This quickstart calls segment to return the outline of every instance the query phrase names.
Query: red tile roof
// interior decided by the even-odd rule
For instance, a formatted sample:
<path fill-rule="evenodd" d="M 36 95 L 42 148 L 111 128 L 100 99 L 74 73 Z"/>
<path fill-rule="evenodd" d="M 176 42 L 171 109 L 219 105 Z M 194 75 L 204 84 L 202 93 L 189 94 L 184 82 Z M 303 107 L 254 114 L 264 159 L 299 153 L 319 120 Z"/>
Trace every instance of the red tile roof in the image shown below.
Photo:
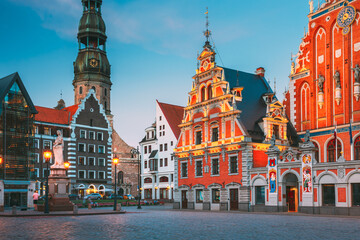
<path fill-rule="evenodd" d="M 178 125 L 181 124 L 183 117 L 184 109 L 185 108 L 180 106 L 163 103 L 157 101 L 161 109 L 171 128 L 176 138 L 178 138 L 180 134 L 181 131 Z"/>
<path fill-rule="evenodd" d="M 57 109 L 35 106 L 35 107 L 38 112 L 39 113 L 35 115 L 35 121 L 51 123 L 62 124 L 69 124 L 72 119 L 72 117 L 76 112 L 78 108 L 78 105 L 74 105 L 68 107 L 61 110 L 57 110 Z"/>

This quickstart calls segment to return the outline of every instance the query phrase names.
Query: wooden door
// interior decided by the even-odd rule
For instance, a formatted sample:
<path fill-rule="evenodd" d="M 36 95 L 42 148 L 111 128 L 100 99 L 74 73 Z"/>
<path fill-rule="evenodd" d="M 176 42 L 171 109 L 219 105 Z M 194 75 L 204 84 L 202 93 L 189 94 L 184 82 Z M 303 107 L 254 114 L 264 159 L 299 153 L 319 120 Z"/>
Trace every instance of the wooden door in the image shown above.
<path fill-rule="evenodd" d="M 296 211 L 296 207 L 295 194 L 295 190 L 291 189 L 289 189 L 287 193 L 288 206 L 288 210 L 291 211 Z"/>
<path fill-rule="evenodd" d="M 181 197 L 182 195 L 182 208 L 185 209 L 187 208 L 187 201 L 188 203 L 187 196 L 187 190 L 182 190 Z"/>
<path fill-rule="evenodd" d="M 238 210 L 238 189 L 230 189 L 230 210 Z"/>

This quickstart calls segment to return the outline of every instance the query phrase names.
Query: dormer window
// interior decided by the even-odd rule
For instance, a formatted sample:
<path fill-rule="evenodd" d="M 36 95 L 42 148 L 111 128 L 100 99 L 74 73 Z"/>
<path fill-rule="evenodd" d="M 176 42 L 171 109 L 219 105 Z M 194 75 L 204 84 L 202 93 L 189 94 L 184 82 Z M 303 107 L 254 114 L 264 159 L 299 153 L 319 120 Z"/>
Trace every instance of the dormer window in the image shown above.
<path fill-rule="evenodd" d="M 273 134 L 274 134 L 276 139 L 280 139 L 280 132 L 279 125 L 274 124 L 273 127 Z"/>

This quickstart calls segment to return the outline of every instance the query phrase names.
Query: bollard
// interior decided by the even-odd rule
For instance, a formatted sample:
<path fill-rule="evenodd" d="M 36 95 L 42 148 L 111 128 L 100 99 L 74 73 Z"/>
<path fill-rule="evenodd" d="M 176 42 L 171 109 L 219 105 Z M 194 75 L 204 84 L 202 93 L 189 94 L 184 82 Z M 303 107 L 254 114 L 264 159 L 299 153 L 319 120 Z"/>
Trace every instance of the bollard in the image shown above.
<path fill-rule="evenodd" d="M 75 205 L 73 207 L 73 214 L 76 215 L 78 214 L 78 207 L 79 206 Z"/>
<path fill-rule="evenodd" d="M 12 207 L 12 215 L 16 215 L 17 213 L 17 209 L 15 205 Z"/>
<path fill-rule="evenodd" d="M 122 207 L 121 203 L 118 203 L 117 206 L 116 211 L 121 211 L 121 205 Z"/>
<path fill-rule="evenodd" d="M 89 210 L 93 207 L 91 207 L 91 203 L 88 203 L 88 208 Z"/>

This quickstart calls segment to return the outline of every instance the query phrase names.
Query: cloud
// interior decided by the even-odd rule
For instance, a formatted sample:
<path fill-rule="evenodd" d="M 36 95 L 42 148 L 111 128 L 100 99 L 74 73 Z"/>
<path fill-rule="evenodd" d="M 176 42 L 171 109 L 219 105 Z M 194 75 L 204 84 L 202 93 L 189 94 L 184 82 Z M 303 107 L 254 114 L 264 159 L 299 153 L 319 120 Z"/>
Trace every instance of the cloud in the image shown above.
<path fill-rule="evenodd" d="M 197 7 L 187 8 L 179 6 L 178 1 L 172 1 L 160 0 L 156 1 L 140 0 L 123 1 L 109 0 L 103 2 L 102 14 L 107 26 L 107 34 L 112 41 L 140 46 L 147 50 L 165 55 L 170 54 L 189 58 L 193 58 L 199 47 L 196 43 L 205 40 L 202 34 L 206 20 Z M 9 1 L 29 7 L 35 11 L 41 18 L 43 22 L 43 27 L 54 31 L 61 37 L 73 41 L 76 35 L 78 25 L 82 12 L 81 0 L 7 0 Z M 238 28 L 233 28 L 228 24 L 220 25 L 222 20 L 219 18 L 219 31 L 215 34 L 217 43 L 226 43 L 239 38 L 244 33 Z"/>
<path fill-rule="evenodd" d="M 34 11 L 38 14 L 42 21 L 42 26 L 47 29 L 55 31 L 60 37 L 67 39 L 72 39 L 76 36 L 77 26 L 79 20 L 82 12 L 81 1 L 73 0 L 7 0 L 13 3 L 31 8 Z"/>

